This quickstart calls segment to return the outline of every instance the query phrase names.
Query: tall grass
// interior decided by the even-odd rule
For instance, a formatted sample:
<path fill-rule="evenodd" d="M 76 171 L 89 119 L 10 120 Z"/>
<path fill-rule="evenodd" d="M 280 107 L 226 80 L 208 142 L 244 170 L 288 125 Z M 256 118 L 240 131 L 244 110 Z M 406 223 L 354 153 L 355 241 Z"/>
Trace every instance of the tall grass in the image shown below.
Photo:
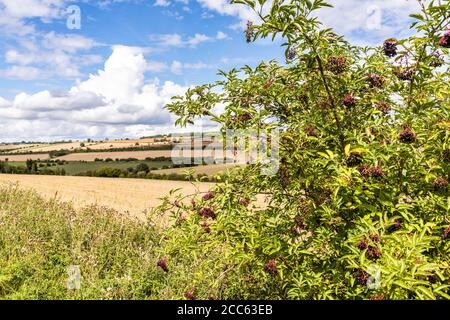
<path fill-rule="evenodd" d="M 115 211 L 104 207 L 92 206 L 76 211 L 72 205 L 55 200 L 46 201 L 34 192 L 21 190 L 14 186 L 0 187 L 0 299 L 137 299 L 156 298 L 160 289 L 162 273 L 156 266 L 157 256 L 156 251 L 161 234 L 151 224 L 120 215 Z M 65 286 L 69 276 L 67 268 L 72 265 L 79 266 L 81 273 L 81 290 L 70 290 Z"/>

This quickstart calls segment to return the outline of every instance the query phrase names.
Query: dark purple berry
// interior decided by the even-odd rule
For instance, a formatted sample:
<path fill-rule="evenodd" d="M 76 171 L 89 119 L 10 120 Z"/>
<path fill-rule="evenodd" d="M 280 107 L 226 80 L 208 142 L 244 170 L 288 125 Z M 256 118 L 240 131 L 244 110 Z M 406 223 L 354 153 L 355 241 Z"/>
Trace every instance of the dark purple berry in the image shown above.
<path fill-rule="evenodd" d="M 444 63 L 445 62 L 443 57 L 440 52 L 436 51 L 431 56 L 430 66 L 436 68 L 441 67 Z"/>
<path fill-rule="evenodd" d="M 241 115 L 240 115 L 238 119 L 241 122 L 245 122 L 249 121 L 253 118 L 251 114 L 249 113 L 245 113 Z"/>
<path fill-rule="evenodd" d="M 406 81 L 411 81 L 415 72 L 414 69 L 410 68 L 397 68 L 395 71 L 396 76 L 401 80 Z"/>
<path fill-rule="evenodd" d="M 369 237 L 374 243 L 376 243 L 380 241 L 380 236 L 376 234 L 374 234 Z"/>
<path fill-rule="evenodd" d="M 265 264 L 264 269 L 264 271 L 272 275 L 272 276 L 276 276 L 278 273 L 277 264 L 276 266 L 276 261 L 272 259 L 273 260 L 271 260 Z"/>
<path fill-rule="evenodd" d="M 305 129 L 304 127 L 304 132 L 310 137 L 314 137 L 318 138 L 319 136 L 319 134 L 315 126 L 313 125 L 308 125 Z"/>
<path fill-rule="evenodd" d="M 370 177 L 370 167 L 367 165 L 363 165 L 359 167 L 358 170 L 363 177 L 368 178 Z"/>
<path fill-rule="evenodd" d="M 353 107 L 357 104 L 357 100 L 352 94 L 348 94 L 344 96 L 343 100 L 343 104 L 348 107 Z"/>
<path fill-rule="evenodd" d="M 379 166 L 375 166 L 370 169 L 370 173 L 371 177 L 378 178 L 380 178 L 384 176 L 384 173 L 381 167 Z"/>
<path fill-rule="evenodd" d="M 445 240 L 450 239 L 450 226 L 448 227 L 444 230 L 443 239 Z"/>
<path fill-rule="evenodd" d="M 353 273 L 353 277 L 357 280 L 360 285 L 366 285 L 369 278 L 369 274 L 362 269 L 358 269 Z"/>
<path fill-rule="evenodd" d="M 391 57 L 393 57 L 397 55 L 397 39 L 393 38 L 391 38 L 384 41 L 383 50 L 386 56 Z"/>
<path fill-rule="evenodd" d="M 185 294 L 184 295 L 186 299 L 191 300 L 196 300 L 195 295 L 195 291 L 193 290 L 192 290 L 185 292 Z"/>
<path fill-rule="evenodd" d="M 450 149 L 446 150 L 443 153 L 443 158 L 444 162 L 446 162 L 450 163 Z"/>
<path fill-rule="evenodd" d="M 437 191 L 442 190 L 446 190 L 448 188 L 449 184 L 448 180 L 442 177 L 437 177 L 439 178 L 436 178 L 433 184 L 435 190 Z"/>
<path fill-rule="evenodd" d="M 206 233 L 211 233 L 211 229 L 209 223 L 207 222 L 203 222 L 201 225 L 203 229 Z"/>
<path fill-rule="evenodd" d="M 246 33 L 245 31 L 246 36 L 246 40 L 248 44 L 249 43 L 253 40 L 254 34 L 254 30 L 253 23 L 250 21 L 248 21 L 247 24 Z"/>
<path fill-rule="evenodd" d="M 291 60 L 295 59 L 296 55 L 296 50 L 294 48 L 290 48 L 287 53 L 287 57 L 290 61 Z"/>
<path fill-rule="evenodd" d="M 446 48 L 450 48 L 450 30 L 447 30 L 444 34 L 442 38 L 440 39 L 439 44 L 441 46 Z"/>
<path fill-rule="evenodd" d="M 383 87 L 384 83 L 385 83 L 385 79 L 381 75 L 375 74 L 370 74 L 368 77 L 368 81 L 372 87 L 376 87 L 379 88 Z"/>
<path fill-rule="evenodd" d="M 402 228 L 402 224 L 400 219 L 396 219 L 394 222 L 394 224 L 390 226 L 387 230 L 388 233 L 392 233 L 401 229 Z"/>
<path fill-rule="evenodd" d="M 161 268 L 165 273 L 169 272 L 167 261 L 168 260 L 164 257 L 162 258 L 157 262 L 157 266 Z"/>
<path fill-rule="evenodd" d="M 382 102 L 378 102 L 376 105 L 376 108 L 382 112 L 386 114 L 387 113 L 391 110 L 391 106 L 387 103 L 383 101 Z"/>
<path fill-rule="evenodd" d="M 204 207 L 199 211 L 199 215 L 205 218 L 210 218 L 215 219 L 216 217 L 216 215 L 212 209 L 208 207 Z"/>
<path fill-rule="evenodd" d="M 327 66 L 326 66 L 329 71 L 336 75 L 340 74 L 346 71 L 347 67 L 347 60 L 345 57 L 339 56 L 333 56 L 328 58 L 327 62 Z"/>
<path fill-rule="evenodd" d="M 245 207 L 246 207 L 250 204 L 250 200 L 246 198 L 242 198 L 239 200 L 239 204 Z"/>
<path fill-rule="evenodd" d="M 210 192 L 206 193 L 205 196 L 204 194 L 202 198 L 205 202 L 206 201 L 213 199 L 215 196 L 215 194 L 213 192 Z"/>
<path fill-rule="evenodd" d="M 376 246 L 368 246 L 366 253 L 366 257 L 371 260 L 374 261 L 378 260 L 381 256 L 381 254 L 378 247 Z"/>
<path fill-rule="evenodd" d="M 360 240 L 362 241 L 359 241 L 357 246 L 360 250 L 364 250 L 368 248 L 368 243 L 364 240 Z"/>
<path fill-rule="evenodd" d="M 347 165 L 351 167 L 353 167 L 357 166 L 361 164 L 363 160 L 362 154 L 358 152 L 352 152 L 346 161 Z"/>
<path fill-rule="evenodd" d="M 400 133 L 400 137 L 399 138 L 402 143 L 412 143 L 416 141 L 416 135 L 414 131 L 410 128 L 406 128 Z"/>

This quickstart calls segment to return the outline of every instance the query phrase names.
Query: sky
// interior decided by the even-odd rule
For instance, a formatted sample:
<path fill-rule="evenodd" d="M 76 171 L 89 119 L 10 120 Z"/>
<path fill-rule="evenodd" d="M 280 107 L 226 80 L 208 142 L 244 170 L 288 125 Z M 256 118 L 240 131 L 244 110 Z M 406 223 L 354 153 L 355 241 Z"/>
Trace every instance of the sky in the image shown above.
<path fill-rule="evenodd" d="M 212 82 L 219 79 L 218 70 L 228 70 L 246 65 L 254 66 L 264 60 L 276 59 L 284 64 L 284 50 L 279 39 L 274 42 L 265 40 L 250 44 L 245 42 L 244 27 L 247 21 L 256 21 L 254 14 L 244 6 L 229 4 L 227 0 L 0 0 L 0 142 L 27 141 L 49 141 L 77 139 L 131 138 L 178 131 L 173 125 L 175 118 L 163 108 L 173 96 L 182 94 L 191 86 Z M 358 45 L 379 45 L 385 38 L 408 36 L 411 32 L 409 14 L 418 11 L 417 0 L 328 0 L 336 8 L 320 10 L 319 17 L 325 24 Z M 207 121 L 196 125 L 211 126 Z"/>

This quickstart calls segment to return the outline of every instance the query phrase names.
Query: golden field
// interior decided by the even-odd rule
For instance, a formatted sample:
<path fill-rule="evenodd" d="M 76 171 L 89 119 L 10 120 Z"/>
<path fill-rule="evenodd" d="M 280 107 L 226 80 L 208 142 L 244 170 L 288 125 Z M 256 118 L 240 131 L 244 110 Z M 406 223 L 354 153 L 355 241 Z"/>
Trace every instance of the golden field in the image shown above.
<path fill-rule="evenodd" d="M 202 192 L 206 192 L 215 185 L 211 183 L 201 183 L 194 185 L 188 182 L 138 179 L 101 178 L 56 176 L 18 175 L 10 175 L 0 174 L 0 185 L 11 184 L 18 184 L 20 188 L 33 189 L 43 196 L 48 199 L 55 197 L 66 202 L 72 202 L 78 208 L 89 205 L 96 204 L 115 209 L 120 212 L 126 213 L 135 217 L 144 218 L 148 210 L 159 204 L 160 198 L 168 194 L 171 189 L 180 188 L 182 193 L 186 195 L 195 193 L 197 188 Z"/>
<path fill-rule="evenodd" d="M 6 155 L 0 156 L 0 161 L 4 161 L 7 159 L 9 160 L 7 161 L 17 162 L 21 162 L 25 161 L 29 159 L 34 160 L 42 160 L 49 159 L 49 154 L 23 154 L 25 155 L 20 154 L 16 155 L 12 154 L 8 155 Z"/>

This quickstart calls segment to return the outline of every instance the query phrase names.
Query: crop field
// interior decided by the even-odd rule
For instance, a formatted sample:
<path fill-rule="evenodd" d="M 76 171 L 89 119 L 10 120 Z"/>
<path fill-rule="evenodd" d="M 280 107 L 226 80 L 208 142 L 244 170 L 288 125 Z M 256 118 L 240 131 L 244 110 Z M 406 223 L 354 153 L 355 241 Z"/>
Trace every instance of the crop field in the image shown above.
<path fill-rule="evenodd" d="M 95 159 L 109 159 L 107 158 L 116 159 L 122 159 L 135 158 L 141 160 L 148 158 L 167 157 L 171 157 L 171 150 L 154 150 L 149 151 L 132 151 L 110 152 L 98 152 L 82 153 L 78 153 L 70 154 L 56 158 L 56 159 L 68 161 L 95 161 Z"/>
<path fill-rule="evenodd" d="M 80 177 L 42 176 L 30 175 L 8 175 L 0 174 L 0 185 L 3 186 L 17 183 L 22 188 L 35 190 L 38 193 L 48 199 L 55 198 L 68 202 L 72 202 L 77 208 L 95 204 L 111 208 L 123 213 L 126 213 L 136 217 L 144 218 L 149 209 L 159 204 L 160 198 L 168 194 L 171 189 L 180 188 L 184 194 L 190 194 L 195 193 L 197 186 L 202 193 L 207 191 L 215 184 L 209 183 L 202 183 L 192 184 L 188 182 L 133 179 L 119 179 Z"/>
<path fill-rule="evenodd" d="M 209 176 L 213 176 L 218 174 L 223 173 L 229 170 L 231 170 L 238 166 L 231 164 L 219 164 L 215 165 L 208 165 L 200 166 L 189 168 L 181 168 L 163 169 L 155 171 L 154 172 L 154 173 L 161 174 L 172 174 L 174 173 L 179 174 L 183 174 L 188 170 L 192 170 L 195 176 L 196 175 L 201 174 L 205 174 Z"/>
<path fill-rule="evenodd" d="M 42 160 L 49 159 L 49 154 L 24 154 L 16 155 L 13 154 L 9 155 L 0 155 L 0 161 L 4 161 L 7 159 L 12 162 L 23 162 L 29 159 L 34 160 Z"/>
<path fill-rule="evenodd" d="M 50 168 L 52 169 L 55 168 L 65 169 L 67 175 L 76 175 L 84 172 L 97 170 L 105 167 L 121 169 L 134 168 L 139 164 L 143 163 L 147 164 L 149 168 L 156 168 L 160 169 L 164 166 L 168 166 L 172 165 L 172 161 L 141 161 L 119 162 L 114 161 L 112 162 L 85 162 L 75 161 L 62 165 L 58 165 Z"/>

